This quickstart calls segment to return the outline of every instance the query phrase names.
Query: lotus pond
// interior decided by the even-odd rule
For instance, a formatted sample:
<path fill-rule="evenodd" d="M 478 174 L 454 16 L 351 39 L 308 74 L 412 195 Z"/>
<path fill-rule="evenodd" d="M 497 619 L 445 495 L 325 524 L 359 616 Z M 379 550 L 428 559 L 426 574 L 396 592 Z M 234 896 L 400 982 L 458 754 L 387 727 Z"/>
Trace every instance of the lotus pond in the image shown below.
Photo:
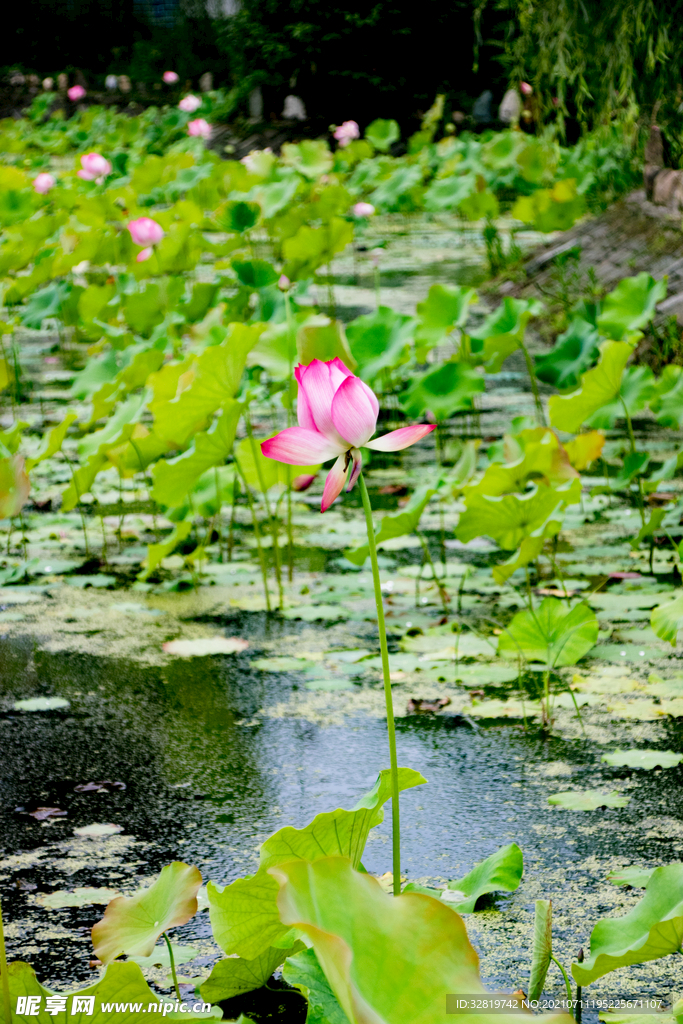
<path fill-rule="evenodd" d="M 3 750 L 0 872 L 6 956 L 3 1021 L 29 1019 L 15 999 L 63 994 L 97 997 L 97 1017 L 112 1019 L 104 1004 L 201 998 L 204 1010 L 163 1014 L 326 1023 L 445 1021 L 445 994 L 518 993 L 591 1023 L 611 1000 L 655 1000 L 661 1009 L 603 1011 L 614 1024 L 672 1022 L 681 1009 L 683 696 L 681 556 L 682 376 L 674 326 L 658 313 L 668 285 L 642 271 L 607 289 L 557 234 L 631 185 L 627 154 L 610 167 L 605 139 L 585 139 L 572 150 L 517 132 L 436 139 L 438 103 L 402 156 L 392 156 L 394 122 L 378 122 L 349 145 L 305 142 L 227 162 L 184 133 L 188 119 L 175 110 L 128 119 L 91 111 L 76 123 L 1 125 L 3 321 L 0 510 L 0 726 Z M 541 293 L 524 269 L 525 255 L 547 240 L 557 243 L 551 289 Z M 53 179 L 43 193 L 32 185 L 38 172 Z"/>

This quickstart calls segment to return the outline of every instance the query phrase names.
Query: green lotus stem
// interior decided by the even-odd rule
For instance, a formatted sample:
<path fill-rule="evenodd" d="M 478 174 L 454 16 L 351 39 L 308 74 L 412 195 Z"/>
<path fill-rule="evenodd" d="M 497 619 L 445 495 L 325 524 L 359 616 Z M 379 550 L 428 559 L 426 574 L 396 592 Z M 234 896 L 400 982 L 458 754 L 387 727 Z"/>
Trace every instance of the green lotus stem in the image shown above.
<path fill-rule="evenodd" d="M 2 908 L 0 902 L 0 972 L 2 976 L 2 987 L 4 1011 L 5 1020 L 8 1024 L 12 1024 L 12 1016 L 7 962 L 2 914 Z"/>
<path fill-rule="evenodd" d="M 380 287 L 380 272 L 379 263 L 376 263 L 374 269 L 374 287 L 375 291 L 376 303 L 377 310 L 379 310 L 381 304 Z"/>
<path fill-rule="evenodd" d="M 449 612 L 448 605 L 448 595 L 442 583 L 439 579 L 430 553 L 427 541 L 422 532 L 417 528 L 415 532 L 422 546 L 425 558 L 431 568 L 434 581 L 439 591 L 443 609 L 445 614 Z"/>
<path fill-rule="evenodd" d="M 272 612 L 267 579 L 267 571 L 260 530 L 251 492 L 238 460 L 235 457 L 235 464 L 239 474 L 242 478 L 248 503 L 250 509 L 261 569 L 267 611 Z"/>
<path fill-rule="evenodd" d="M 623 407 L 626 421 L 630 444 L 631 453 L 636 455 L 636 445 L 634 432 L 630 415 L 624 399 L 620 395 L 620 400 Z M 643 489 L 642 476 L 638 472 L 639 500 L 639 512 L 641 519 L 642 525 L 645 526 L 644 492 Z"/>
<path fill-rule="evenodd" d="M 386 708 L 391 772 L 392 814 L 393 892 L 394 896 L 399 896 L 401 892 L 400 859 L 400 826 L 398 768 L 395 727 L 391 686 L 389 658 L 379 569 L 371 504 L 364 478 L 361 471 L 358 480 L 365 515 L 374 586 L 383 674 L 383 678 Z"/>
<path fill-rule="evenodd" d="M 233 490 L 231 516 L 229 525 L 228 544 L 227 552 L 228 556 L 228 561 L 231 562 L 234 543 L 234 525 L 236 504 L 239 493 L 239 476 L 237 472 L 233 479 Z"/>
<path fill-rule="evenodd" d="M 86 557 L 90 554 L 89 549 L 87 533 L 83 509 L 81 503 L 81 496 L 77 485 L 74 471 L 71 462 L 65 455 L 66 461 L 69 466 L 72 478 L 73 485 L 77 496 L 77 504 L 81 519 L 84 538 Z"/>
<path fill-rule="evenodd" d="M 289 293 L 285 290 L 284 298 L 288 336 L 287 350 L 289 355 L 289 369 L 287 385 L 290 394 L 287 411 L 287 427 L 292 426 L 291 392 L 292 388 L 293 364 L 292 342 L 294 335 L 294 328 Z M 291 467 L 286 463 L 287 489 L 287 525 L 288 547 L 288 577 L 290 584 L 293 580 L 293 543 L 292 520 L 291 483 Z"/>
<path fill-rule="evenodd" d="M 168 949 L 171 970 L 173 982 L 178 1000 L 182 1003 L 182 998 L 179 987 L 173 951 L 171 943 L 166 932 L 162 933 Z"/>
<path fill-rule="evenodd" d="M 542 402 L 538 388 L 538 384 L 532 359 L 524 341 L 520 340 L 520 347 L 523 352 L 534 398 L 537 414 L 541 425 L 545 427 L 546 425 L 545 415 Z"/>
<path fill-rule="evenodd" d="M 566 972 L 564 968 L 561 963 L 557 960 L 555 956 L 551 953 L 550 958 L 559 968 L 563 976 L 565 983 L 567 994 L 567 998 L 570 1004 L 572 1000 L 572 994 L 570 982 Z"/>

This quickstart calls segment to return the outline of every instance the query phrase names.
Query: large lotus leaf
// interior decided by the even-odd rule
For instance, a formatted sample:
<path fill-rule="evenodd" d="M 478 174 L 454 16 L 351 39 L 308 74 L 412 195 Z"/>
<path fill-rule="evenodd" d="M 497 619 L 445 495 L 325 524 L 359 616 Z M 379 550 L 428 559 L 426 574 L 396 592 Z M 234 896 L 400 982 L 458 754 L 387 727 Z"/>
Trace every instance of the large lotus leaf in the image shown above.
<path fill-rule="evenodd" d="M 109 964 L 103 977 L 92 985 L 74 992 L 56 993 L 39 984 L 33 969 L 27 964 L 20 961 L 8 965 L 8 977 L 12 1010 L 12 1024 L 111 1024 L 112 1018 L 121 1017 L 128 1024 L 144 1024 L 143 1016 L 147 1022 L 150 1013 L 172 1020 L 222 1018 L 220 1007 L 212 1007 L 209 1011 L 191 1010 L 183 1013 L 173 1008 L 175 1002 L 161 999 L 148 985 L 139 966 L 132 962 L 118 962 Z M 37 1013 L 18 1013 L 16 1009 L 18 997 L 36 997 L 40 1000 Z M 57 1006 L 66 997 L 66 1009 L 48 1013 L 46 1000 L 55 997 Z M 3 1001 L 0 998 L 0 1024 L 10 1024 L 5 1017 Z M 88 997 L 94 997 L 94 1006 L 90 1008 Z M 77 1004 L 79 999 L 85 999 L 86 1003 Z M 170 1003 L 171 1010 L 163 1010 Z"/>
<path fill-rule="evenodd" d="M 551 959 L 552 951 L 552 905 L 550 900 L 541 899 L 535 901 L 534 938 L 532 952 L 531 972 L 528 991 L 528 1000 L 533 1001 L 538 1000 L 542 993 Z"/>
<path fill-rule="evenodd" d="M 412 496 L 408 505 L 400 512 L 383 516 L 375 536 L 375 540 L 377 547 L 384 541 L 409 534 L 418 528 L 421 516 L 430 499 L 437 492 L 432 488 L 423 487 L 416 490 Z M 357 548 L 345 551 L 345 555 L 353 564 L 361 566 L 369 556 L 369 545 L 365 544 Z"/>
<path fill-rule="evenodd" d="M 679 593 L 673 600 L 659 605 L 653 609 L 651 616 L 651 626 L 655 633 L 662 639 L 669 642 L 675 647 L 679 630 L 683 629 L 683 593 Z"/>
<path fill-rule="evenodd" d="M 517 658 L 521 653 L 527 660 L 545 662 L 550 668 L 573 665 L 593 647 L 598 637 L 599 624 L 594 612 L 584 603 L 578 604 L 568 612 L 563 601 L 555 598 L 546 598 L 535 611 L 525 610 L 517 613 L 499 639 L 499 653 L 504 656 Z"/>
<path fill-rule="evenodd" d="M 640 329 L 651 321 L 655 313 L 656 305 L 665 298 L 667 289 L 666 280 L 655 281 L 648 273 L 644 272 L 632 277 L 622 279 L 614 290 L 602 300 L 602 309 L 597 321 L 598 329 L 603 336 L 620 341 L 630 332 Z"/>
<path fill-rule="evenodd" d="M 236 394 L 239 388 L 248 353 L 256 344 L 266 325 L 261 323 L 252 324 L 230 323 L 226 340 L 221 344 L 207 347 L 176 381 L 173 395 L 183 377 L 187 377 L 187 386 L 175 397 L 169 399 L 161 388 L 158 396 L 156 386 L 154 400 L 148 405 L 154 416 L 154 433 L 162 440 L 183 447 L 193 434 L 204 427 L 208 417 L 218 409 L 224 407 Z"/>
<path fill-rule="evenodd" d="M 567 494 L 552 487 L 541 484 L 533 491 L 525 495 L 509 494 L 491 497 L 475 491 L 468 498 L 466 511 L 462 513 L 456 531 L 456 536 L 460 541 L 467 543 L 477 537 L 486 536 L 497 542 L 505 550 L 511 551 L 517 549 L 524 539 L 546 524 L 551 517 L 562 508 Z"/>
<path fill-rule="evenodd" d="M 322 140 L 304 140 L 297 144 L 285 143 L 282 147 L 282 163 L 286 166 L 291 166 L 309 180 L 316 179 L 331 170 L 333 163 L 333 157 L 326 142 Z"/>
<path fill-rule="evenodd" d="M 501 305 L 488 316 L 478 328 L 471 332 L 472 351 L 482 353 L 487 370 L 494 373 L 499 372 L 504 360 L 523 344 L 525 328 L 531 318 L 539 315 L 544 307 L 536 300 L 523 300 L 507 296 Z"/>
<path fill-rule="evenodd" d="M 528 565 L 540 555 L 547 540 L 557 535 L 561 529 L 562 519 L 552 514 L 548 520 L 530 535 L 522 540 L 518 549 L 509 559 L 495 564 L 492 568 L 492 575 L 495 582 L 502 585 L 512 576 L 515 571 Z"/>
<path fill-rule="evenodd" d="M 485 383 L 480 373 L 465 362 L 445 362 L 436 368 L 416 377 L 400 400 L 408 416 L 417 418 L 429 410 L 437 421 L 444 421 L 457 412 L 472 409 L 474 396 L 485 390 Z"/>
<path fill-rule="evenodd" d="M 138 580 L 145 581 L 164 559 L 171 555 L 178 545 L 188 537 L 192 529 L 192 521 L 182 521 L 177 523 L 166 541 L 148 545 L 146 558 L 143 563 L 144 568 L 137 576 Z"/>
<path fill-rule="evenodd" d="M 484 994 L 477 955 L 470 943 L 461 917 L 441 901 L 414 892 L 394 898 L 385 893 L 375 878 L 354 872 L 347 859 L 332 857 L 310 863 L 299 861 L 271 869 L 280 886 L 278 904 L 283 921 L 306 932 L 329 983 L 351 1024 L 438 1024 L 446 1020 L 446 994 Z M 516 1016 L 481 1013 L 463 1015 L 463 1024 L 511 1024 Z"/>
<path fill-rule="evenodd" d="M 123 309 L 127 322 L 135 333 L 148 337 L 154 327 L 163 321 L 166 304 L 166 296 L 158 283 L 148 283 L 144 289 L 124 296 Z"/>
<path fill-rule="evenodd" d="M 478 176 L 476 188 L 460 202 L 458 209 L 468 220 L 474 221 L 486 218 L 497 218 L 499 211 L 499 203 L 497 197 L 490 189 L 483 187 L 483 179 Z"/>
<path fill-rule="evenodd" d="M 477 865 L 463 878 L 449 882 L 445 890 L 432 890 L 412 884 L 405 886 L 404 892 L 420 892 L 440 898 L 456 909 L 459 914 L 472 913 L 479 898 L 483 895 L 498 891 L 514 892 L 519 886 L 523 872 L 523 853 L 517 844 L 512 843 L 501 848 Z"/>
<path fill-rule="evenodd" d="M 251 230 L 257 222 L 261 212 L 260 207 L 257 203 L 233 200 L 226 203 L 216 211 L 215 218 L 222 230 L 229 232 L 236 232 L 241 233 Z"/>
<path fill-rule="evenodd" d="M 470 307 L 476 300 L 476 293 L 474 289 L 461 286 L 437 284 L 431 286 L 426 300 L 416 306 L 419 323 L 416 333 L 416 352 L 418 361 L 424 362 L 429 351 L 457 327 L 463 327 L 468 318 Z"/>
<path fill-rule="evenodd" d="M 304 944 L 297 941 L 288 948 L 269 947 L 255 959 L 250 961 L 239 957 L 230 957 L 222 960 L 215 964 L 208 979 L 201 984 L 200 991 L 203 1000 L 215 1003 L 258 989 L 266 983 L 276 969 L 282 965 L 286 958 L 299 952 L 304 948 Z"/>
<path fill-rule="evenodd" d="M 616 750 L 602 756 L 601 761 L 614 766 L 623 766 L 650 770 L 658 767 L 663 768 L 675 767 L 683 761 L 683 755 L 672 751 L 660 751 L 641 749 L 632 749 L 628 750 Z"/>
<path fill-rule="evenodd" d="M 303 830 L 285 826 L 262 844 L 259 870 L 255 876 L 238 880 L 222 889 L 210 882 L 208 886 L 211 922 L 215 940 L 228 956 L 235 953 L 252 961 L 271 945 L 280 945 L 289 929 L 281 923 L 275 901 L 277 885 L 266 869 L 280 863 L 298 858 L 313 860 L 320 857 L 339 855 L 349 858 L 354 867 L 358 867 L 370 829 L 383 821 L 383 805 L 391 796 L 390 771 L 382 770 L 373 789 L 361 798 L 355 808 L 349 811 L 341 809 L 317 815 Z M 403 791 L 426 782 L 420 774 L 408 768 L 399 768 L 399 789 Z"/>
<path fill-rule="evenodd" d="M 680 429 L 683 419 L 683 367 L 674 364 L 670 364 L 664 367 L 662 374 L 657 382 L 655 396 L 650 402 L 650 406 L 657 418 L 657 422 L 661 425 Z"/>
<path fill-rule="evenodd" d="M 370 202 L 378 209 L 389 211 L 400 209 L 402 199 L 416 187 L 420 185 L 423 177 L 423 168 L 418 164 L 409 165 L 405 164 L 397 167 L 390 176 L 381 182 L 370 196 Z"/>
<path fill-rule="evenodd" d="M 170 461 L 162 460 L 158 461 L 152 471 L 154 482 L 151 497 L 160 504 L 169 507 L 177 507 L 184 503 L 190 490 L 205 471 L 211 467 L 220 466 L 226 462 L 232 451 L 237 426 L 244 405 L 233 398 L 224 403 L 224 410 L 208 431 L 196 434 L 192 446 L 185 452 Z"/>
<path fill-rule="evenodd" d="M 654 393 L 655 389 L 655 381 L 651 370 L 646 366 L 641 365 L 626 368 L 618 395 L 610 402 L 599 409 L 586 420 L 588 426 L 599 428 L 612 428 L 618 419 L 624 418 L 624 406 L 631 417 L 644 408 Z"/>
<path fill-rule="evenodd" d="M 554 395 L 550 397 L 548 406 L 551 425 L 557 428 L 572 433 L 577 433 L 585 421 L 602 407 L 613 401 L 619 395 L 624 370 L 632 352 L 631 346 L 625 343 L 610 341 L 602 344 L 599 364 L 582 375 L 580 389 L 566 396 Z"/>
<path fill-rule="evenodd" d="M 8 457 L 0 457 L 0 518 L 11 518 L 19 514 L 28 497 L 30 490 L 30 483 L 24 467 L 24 459 L 19 455 L 13 455 Z"/>
<path fill-rule="evenodd" d="M 400 137 L 400 129 L 398 124 L 395 120 L 385 119 L 376 119 L 365 129 L 365 137 L 372 145 L 376 149 L 382 152 L 387 152 L 393 143 L 397 141 Z"/>
<path fill-rule="evenodd" d="M 430 184 L 425 193 L 424 200 L 425 208 L 430 211 L 435 211 L 453 209 L 459 207 L 461 203 L 476 191 L 477 177 L 474 173 L 458 174 L 452 173 L 442 177 L 437 177 Z"/>
<path fill-rule="evenodd" d="M 299 361 L 306 365 L 316 359 L 323 361 L 329 361 L 338 357 L 351 370 L 356 369 L 356 361 L 349 346 L 345 333 L 343 324 L 337 320 L 332 320 L 321 313 L 308 318 L 297 332 L 297 350 Z"/>
<path fill-rule="evenodd" d="M 197 911 L 197 893 L 203 881 L 198 868 L 176 861 L 165 867 L 151 887 L 137 893 L 132 897 L 118 897 L 110 902 L 102 919 L 93 926 L 92 937 L 96 955 L 106 965 L 122 954 L 149 956 L 161 934 L 169 929 L 186 923 Z"/>
<path fill-rule="evenodd" d="M 553 349 L 545 355 L 535 357 L 536 374 L 539 379 L 560 389 L 578 386 L 580 376 L 595 363 L 599 355 L 598 339 L 599 335 L 595 327 L 581 318 L 575 318 L 565 332 L 559 335 Z"/>
<path fill-rule="evenodd" d="M 581 434 L 563 446 L 569 458 L 570 463 L 575 469 L 580 470 L 588 468 L 592 462 L 601 456 L 605 440 L 605 435 L 598 431 L 590 431 Z"/>
<path fill-rule="evenodd" d="M 61 316 L 62 307 L 66 300 L 71 289 L 71 285 L 64 281 L 55 282 L 36 292 L 30 298 L 22 317 L 22 324 L 28 328 L 40 329 L 45 318 Z"/>
<path fill-rule="evenodd" d="M 282 974 L 285 981 L 290 985 L 300 990 L 308 1002 L 306 1024 L 348 1024 L 348 1019 L 335 996 L 317 958 L 314 949 L 310 948 L 288 958 L 283 967 Z"/>
<path fill-rule="evenodd" d="M 380 306 L 375 313 L 360 316 L 346 326 L 346 335 L 351 351 L 358 366 L 358 375 L 367 382 L 372 382 L 382 371 L 396 367 L 406 360 L 415 329 L 415 318 L 402 315 L 384 306 Z"/>
<path fill-rule="evenodd" d="M 63 421 L 47 433 L 44 436 L 39 449 L 34 457 L 26 460 L 26 468 L 28 472 L 38 463 L 50 457 L 60 450 L 69 428 L 78 418 L 78 414 L 73 411 L 67 411 L 66 415 Z"/>
<path fill-rule="evenodd" d="M 657 868 L 653 873 L 647 885 L 645 895 L 631 911 L 622 917 L 600 920 L 592 930 L 590 942 L 590 957 L 583 963 L 572 963 L 572 973 L 577 984 L 586 986 L 609 972 L 624 966 L 646 962 L 680 951 L 683 940 L 683 864 L 673 864 Z"/>
<path fill-rule="evenodd" d="M 561 485 L 578 478 L 578 473 L 570 464 L 566 452 L 553 431 L 543 428 L 536 428 L 535 430 L 525 431 L 514 440 L 523 440 L 522 456 L 515 461 L 505 463 L 495 462 L 489 465 L 480 481 L 465 488 L 465 498 L 468 502 L 470 494 L 479 493 L 490 496 L 497 496 L 514 492 L 524 493 L 528 480 L 536 482 L 542 481 L 546 485 L 557 484 Z"/>
<path fill-rule="evenodd" d="M 618 791 L 607 793 L 597 790 L 575 791 L 571 790 L 551 795 L 548 799 L 548 804 L 575 811 L 588 811 L 606 807 L 611 808 L 620 808 L 625 806 L 630 802 L 630 797 L 621 795 Z"/>
<path fill-rule="evenodd" d="M 264 288 L 278 280 L 278 275 L 273 265 L 269 262 L 262 259 L 253 258 L 246 260 L 233 259 L 232 266 L 240 283 L 251 289 Z"/>
<path fill-rule="evenodd" d="M 269 376 L 275 380 L 286 381 L 291 378 L 293 369 L 297 362 L 296 330 L 301 321 L 298 317 L 293 324 L 283 323 L 271 323 L 261 336 L 258 342 L 250 352 L 247 359 L 247 366 L 259 366 L 266 370 Z"/>
<path fill-rule="evenodd" d="M 292 280 L 310 277 L 321 266 L 330 262 L 335 254 L 342 252 L 353 239 L 353 223 L 342 218 L 334 217 L 329 223 L 321 227 L 311 227 L 303 224 L 294 236 L 285 239 L 283 243 L 283 254 L 286 262 L 285 273 Z"/>

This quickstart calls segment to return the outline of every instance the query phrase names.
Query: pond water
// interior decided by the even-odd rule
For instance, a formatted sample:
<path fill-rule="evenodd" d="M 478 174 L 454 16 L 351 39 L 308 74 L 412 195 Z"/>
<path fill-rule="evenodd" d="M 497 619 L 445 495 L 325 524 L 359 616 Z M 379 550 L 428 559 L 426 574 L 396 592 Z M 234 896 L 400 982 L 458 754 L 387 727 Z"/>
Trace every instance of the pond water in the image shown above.
<path fill-rule="evenodd" d="M 112 548 L 106 566 L 86 557 L 78 515 L 32 514 L 27 520 L 27 543 L 43 580 L 0 591 L 0 872 L 9 956 L 30 962 L 42 980 L 58 989 L 96 979 L 89 929 L 103 912 L 104 904 L 54 909 L 44 905 L 45 894 L 89 885 L 131 894 L 174 858 L 198 865 L 205 879 L 225 883 L 254 870 L 259 842 L 283 825 L 304 826 L 317 812 L 353 805 L 388 761 L 369 573 L 353 571 L 341 553 L 362 531 L 357 493 L 320 519 L 305 495 L 296 502 L 295 578 L 285 583 L 286 617 L 265 614 L 246 507 L 237 510 L 236 562 L 216 566 L 195 592 L 177 593 L 164 587 L 121 591 L 139 565 L 150 512 L 132 484 L 125 492 L 129 536 L 114 541 L 118 513 L 103 525 Z M 601 622 L 600 649 L 576 667 L 590 697 L 579 722 L 573 707 L 559 700 L 554 731 L 546 736 L 531 722 L 477 714 L 476 704 L 519 691 L 517 680 L 494 681 L 488 652 L 463 653 L 464 685 L 457 685 L 455 668 L 424 670 L 410 650 L 410 636 L 442 621 L 437 591 L 426 579 L 415 592 L 420 553 L 414 537 L 386 547 L 382 560 L 395 673 L 399 763 L 421 771 L 429 784 L 402 795 L 403 865 L 407 879 L 438 884 L 458 877 L 502 845 L 516 841 L 525 853 L 525 876 L 517 893 L 488 898 L 465 920 L 490 988 L 527 988 L 536 898 L 553 898 L 555 955 L 566 965 L 584 947 L 597 918 L 627 913 L 644 890 L 615 887 L 605 877 L 610 870 L 632 864 L 651 867 L 683 859 L 683 766 L 653 772 L 612 768 L 600 760 L 608 748 L 644 746 L 683 752 L 683 718 L 656 712 L 661 696 L 647 676 L 654 670 L 678 694 L 682 653 L 658 641 L 649 628 L 650 594 L 665 594 L 680 582 L 666 553 L 657 551 L 650 576 L 646 553 L 634 560 L 628 548 L 631 508 L 606 496 L 587 498 L 567 516 L 558 553 L 572 586 L 590 588 L 609 573 L 640 569 L 645 583 L 613 583 L 594 603 Z M 404 235 L 400 217 L 372 227 L 393 237 L 382 272 L 382 301 L 409 314 L 434 280 L 476 281 L 484 276 L 480 238 L 452 225 L 425 224 Z M 445 624 L 491 624 L 521 605 L 512 587 L 492 585 L 488 562 L 499 554 L 486 544 L 465 549 L 452 540 L 458 508 L 428 513 L 422 522 L 435 559 L 445 555 L 454 608 Z M 533 412 L 521 361 L 512 357 L 501 374 L 488 377 L 479 422 L 455 421 L 443 435 L 501 436 L 513 416 Z M 662 997 L 683 990 L 680 956 L 608 974 L 589 989 L 594 998 Z M 367 475 L 375 508 L 396 509 L 402 486 L 414 486 L 434 451 L 423 444 L 400 457 L 377 458 Z M 28 417 L 62 405 L 69 370 L 43 372 L 42 355 L 53 344 L 47 331 L 26 335 L 25 364 L 37 383 Z M 345 320 L 375 307 L 373 280 L 368 269 L 340 259 L 334 266 L 336 312 Z M 162 653 L 162 642 L 178 637 L 239 636 L 250 642 L 244 653 L 174 659 Z M 204 910 L 177 934 L 198 952 L 180 971 L 184 979 L 206 976 L 219 955 Z M 624 808 L 572 812 L 548 805 L 550 794 L 570 789 L 615 790 L 631 799 Z M 363 862 L 378 876 L 391 868 L 389 813 L 371 835 Z M 408 714 L 407 700 L 446 695 L 451 703 L 438 715 Z M 644 419 L 635 428 L 653 451 L 673 446 L 672 438 Z M 35 697 L 63 698 L 67 706 L 45 711 L 17 711 L 14 702 Z M 276 657 L 303 659 L 300 672 L 255 663 Z M 545 991 L 557 997 L 565 991 L 558 970 L 551 970 Z M 96 824 L 114 824 L 110 835 L 82 836 L 75 831 Z M 67 813 L 41 822 L 30 815 L 41 806 Z M 106 481 L 98 497 L 103 504 L 121 499 Z M 166 972 L 152 968 L 147 978 L 168 991 Z M 527 696 L 537 696 L 538 682 L 531 673 L 523 680 Z M 45 494 L 55 491 L 55 478 L 45 478 Z M 572 671 L 554 682 L 565 688 Z"/>

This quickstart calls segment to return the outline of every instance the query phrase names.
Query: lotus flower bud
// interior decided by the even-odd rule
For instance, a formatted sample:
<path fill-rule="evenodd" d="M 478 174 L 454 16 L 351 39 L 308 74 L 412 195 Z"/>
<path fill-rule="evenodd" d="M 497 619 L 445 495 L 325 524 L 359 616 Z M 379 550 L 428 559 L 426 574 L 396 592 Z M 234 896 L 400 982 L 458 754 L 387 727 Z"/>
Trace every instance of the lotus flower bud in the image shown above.
<path fill-rule="evenodd" d="M 187 127 L 189 135 L 193 137 L 200 137 L 206 140 L 210 138 L 212 131 L 211 125 L 204 118 L 199 118 L 189 122 Z"/>
<path fill-rule="evenodd" d="M 278 288 L 283 291 L 285 291 L 289 289 L 291 285 L 291 281 L 289 279 L 286 275 L 282 274 L 278 281 Z"/>
<path fill-rule="evenodd" d="M 528 83 L 523 80 L 520 84 L 520 89 L 523 95 L 528 96 L 533 93 L 533 87 Z"/>
<path fill-rule="evenodd" d="M 176 84 L 179 80 L 178 74 L 174 71 L 165 71 L 162 77 L 164 83 L 168 85 L 172 85 Z"/>
<path fill-rule="evenodd" d="M 84 87 L 78 84 L 77 84 L 68 89 L 67 94 L 68 98 L 72 101 L 75 102 L 85 97 L 86 91 Z"/>
<path fill-rule="evenodd" d="M 160 225 L 152 219 L 147 217 L 142 217 L 132 221 L 127 225 L 133 241 L 137 245 L 145 247 L 157 244 L 164 236 L 164 232 Z"/>
<path fill-rule="evenodd" d="M 352 211 L 354 216 L 358 218 L 363 218 L 372 216 L 375 212 L 375 209 L 373 205 L 362 201 L 355 204 Z"/>
<path fill-rule="evenodd" d="M 112 172 L 112 164 L 100 154 L 92 152 L 81 157 L 81 170 L 78 171 L 78 176 L 84 180 L 101 180 Z"/>
<path fill-rule="evenodd" d="M 179 109 L 183 111 L 183 112 L 192 113 L 200 107 L 202 102 L 199 98 L 191 94 L 182 98 L 178 105 Z"/>

